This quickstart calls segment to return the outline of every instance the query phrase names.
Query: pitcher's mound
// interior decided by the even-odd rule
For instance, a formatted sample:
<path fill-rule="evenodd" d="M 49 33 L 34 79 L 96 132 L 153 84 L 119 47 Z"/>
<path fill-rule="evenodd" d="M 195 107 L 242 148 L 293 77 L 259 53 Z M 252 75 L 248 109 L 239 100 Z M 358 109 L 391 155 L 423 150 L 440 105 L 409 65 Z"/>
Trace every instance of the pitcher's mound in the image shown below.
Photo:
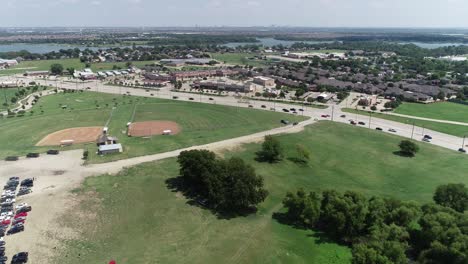
<path fill-rule="evenodd" d="M 178 134 L 181 130 L 178 124 L 174 122 L 170 121 L 146 121 L 144 122 L 136 122 L 129 125 L 128 132 L 128 136 L 137 137 L 144 137 L 156 135 L 163 135 L 163 131 L 170 130 L 172 135 Z"/>
<path fill-rule="evenodd" d="M 71 141 L 75 144 L 92 142 L 96 140 L 101 133 L 102 135 L 103 127 L 80 127 L 76 128 L 71 128 L 55 132 L 48 135 L 36 144 L 36 146 L 61 146 L 63 141 Z"/>

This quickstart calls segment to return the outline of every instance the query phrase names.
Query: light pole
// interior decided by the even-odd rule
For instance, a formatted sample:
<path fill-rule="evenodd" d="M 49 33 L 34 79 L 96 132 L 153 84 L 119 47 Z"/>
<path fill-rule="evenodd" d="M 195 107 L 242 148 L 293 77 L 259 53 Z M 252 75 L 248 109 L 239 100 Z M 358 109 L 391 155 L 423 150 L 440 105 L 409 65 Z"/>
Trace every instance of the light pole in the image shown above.
<path fill-rule="evenodd" d="M 369 112 L 369 130 L 371 127 L 371 122 L 372 112 Z"/>
<path fill-rule="evenodd" d="M 465 143 L 466 134 L 465 136 L 464 134 L 463 138 L 462 149 L 464 149 Z"/>
<path fill-rule="evenodd" d="M 414 121 L 413 124 L 411 136 L 411 140 L 413 140 L 414 131 L 415 125 Z"/>

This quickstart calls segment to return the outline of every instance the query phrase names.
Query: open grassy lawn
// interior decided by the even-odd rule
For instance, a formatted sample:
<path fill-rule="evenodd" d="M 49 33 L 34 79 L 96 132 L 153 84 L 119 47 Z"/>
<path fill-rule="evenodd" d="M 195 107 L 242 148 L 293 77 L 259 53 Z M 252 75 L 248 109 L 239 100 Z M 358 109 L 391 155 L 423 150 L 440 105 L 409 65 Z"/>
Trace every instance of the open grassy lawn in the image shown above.
<path fill-rule="evenodd" d="M 226 156 L 238 156 L 252 164 L 265 179 L 265 184 L 270 193 L 266 201 L 260 205 L 257 214 L 228 220 L 215 217 L 211 212 L 198 207 L 178 193 L 171 192 L 166 186 L 165 180 L 178 176 L 178 167 L 175 159 L 141 165 L 127 169 L 116 176 L 101 176 L 88 178 L 76 193 L 83 199 L 79 210 L 73 210 L 62 222 L 67 226 L 78 228 L 83 232 L 80 239 L 65 241 L 67 259 L 61 258 L 56 263 L 104 263 L 110 259 L 116 259 L 117 263 L 318 263 L 350 263 L 350 250 L 320 238 L 314 232 L 295 229 L 277 222 L 271 218 L 272 213 L 281 210 L 281 201 L 287 191 L 295 191 L 298 187 L 317 191 L 327 189 L 360 191 L 367 195 L 390 196 L 406 200 L 415 200 L 419 202 L 429 202 L 437 185 L 452 182 L 468 184 L 468 180 L 464 175 L 468 167 L 468 158 L 464 155 L 427 144 L 420 144 L 421 150 L 414 158 L 406 158 L 393 154 L 401 138 L 396 136 L 356 127 L 324 121 L 309 127 L 302 133 L 278 136 L 285 150 L 285 160 L 275 165 L 254 162 L 254 153 L 260 148 L 260 144 L 248 144 L 234 152 L 225 153 Z M 302 143 L 312 153 L 309 165 L 299 165 L 287 159 L 295 156 L 295 146 Z"/>
<path fill-rule="evenodd" d="M 32 151 L 44 151 L 49 148 L 33 146 L 47 134 L 60 130 L 73 127 L 98 126 L 104 126 L 112 114 L 109 125 L 111 135 L 117 136 L 124 147 L 124 153 L 101 157 L 96 155 L 97 148 L 94 143 L 86 145 L 76 145 L 71 148 L 87 148 L 90 153 L 90 162 L 102 162 L 168 151 L 194 145 L 204 144 L 225 139 L 246 135 L 278 127 L 282 118 L 294 121 L 304 120 L 301 117 L 266 111 L 196 103 L 140 97 L 120 96 L 86 91 L 82 93 L 71 93 L 42 97 L 38 104 L 34 106 L 32 116 L 29 112 L 23 117 L 8 118 L 0 120 L 0 158 L 10 155 L 26 154 Z M 131 120 L 136 104 L 135 121 L 167 120 L 178 122 L 182 129 L 180 134 L 168 137 L 158 136 L 147 138 L 126 137 L 126 124 Z M 68 106 L 65 110 L 61 108 L 60 104 Z"/>
<path fill-rule="evenodd" d="M 254 60 L 248 59 L 253 57 L 259 54 L 253 53 L 211 53 L 212 58 L 221 62 L 234 65 L 250 65 L 256 67 L 263 66 L 267 64 L 269 63 L 267 61 L 259 60 Z"/>
<path fill-rule="evenodd" d="M 13 74 L 23 73 L 27 71 L 43 71 L 50 70 L 50 66 L 57 63 L 62 64 L 65 70 L 68 68 L 74 68 L 78 70 L 81 70 L 85 68 L 85 64 L 78 59 L 60 59 L 58 60 L 47 60 L 27 61 L 23 61 L 16 66 L 5 70 L 0 70 L 0 75 L 4 75 Z M 122 68 L 126 68 L 126 62 L 103 62 L 101 63 L 92 63 L 90 68 L 94 71 L 108 70 L 113 69 L 114 64 L 115 65 Z M 154 61 L 136 61 L 131 63 L 137 67 L 141 67 L 145 65 L 154 63 Z"/>
<path fill-rule="evenodd" d="M 395 111 L 396 113 L 415 116 L 436 119 L 454 121 L 463 122 L 468 123 L 468 105 L 464 105 L 455 103 L 447 102 L 434 103 L 430 104 L 407 103 L 405 102 L 398 107 Z"/>
<path fill-rule="evenodd" d="M 468 126 L 457 125 L 451 124 L 441 123 L 430 121 L 421 120 L 403 117 L 385 114 L 379 113 L 373 113 L 372 116 L 375 117 L 394 121 L 409 124 L 413 124 L 413 122 L 417 126 L 444 133 L 456 136 L 463 137 L 464 135 L 468 135 Z M 356 113 L 362 115 L 369 115 L 369 113 L 365 111 L 358 110 L 347 108 L 342 110 L 343 112 Z"/>

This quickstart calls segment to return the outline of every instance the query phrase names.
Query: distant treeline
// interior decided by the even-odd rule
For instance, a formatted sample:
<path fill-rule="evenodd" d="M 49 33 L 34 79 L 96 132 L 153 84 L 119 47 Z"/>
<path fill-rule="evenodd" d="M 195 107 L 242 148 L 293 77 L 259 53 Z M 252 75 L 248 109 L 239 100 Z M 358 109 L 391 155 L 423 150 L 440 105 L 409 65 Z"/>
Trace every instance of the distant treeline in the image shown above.
<path fill-rule="evenodd" d="M 359 33 L 353 34 L 348 32 L 343 36 L 339 36 L 327 38 L 319 38 L 311 36 L 283 35 L 274 36 L 274 38 L 279 40 L 300 41 L 317 41 L 321 40 L 340 41 L 379 41 L 402 42 L 415 42 L 438 43 L 468 43 L 468 38 L 466 38 L 462 35 L 458 35 L 428 34 L 414 34 L 408 33 L 404 34 L 400 33 L 371 34 L 367 34 Z"/>
<path fill-rule="evenodd" d="M 259 42 L 255 37 L 240 35 L 214 35 L 192 34 L 170 34 L 168 35 L 164 35 L 159 38 L 155 39 L 149 40 L 149 45 L 173 45 L 192 46 L 196 46 L 217 45 L 229 43 L 255 42 Z"/>
<path fill-rule="evenodd" d="M 368 52 L 373 52 L 377 53 L 382 51 L 389 52 L 394 52 L 399 55 L 410 57 L 436 57 L 453 55 L 468 54 L 468 46 L 461 45 L 457 46 L 449 46 L 432 49 L 422 48 L 414 44 L 400 44 L 383 41 L 343 41 L 345 42 L 324 43 L 318 44 L 296 43 L 292 45 L 292 49 L 317 49 L 322 48 L 348 50 L 362 50 Z"/>

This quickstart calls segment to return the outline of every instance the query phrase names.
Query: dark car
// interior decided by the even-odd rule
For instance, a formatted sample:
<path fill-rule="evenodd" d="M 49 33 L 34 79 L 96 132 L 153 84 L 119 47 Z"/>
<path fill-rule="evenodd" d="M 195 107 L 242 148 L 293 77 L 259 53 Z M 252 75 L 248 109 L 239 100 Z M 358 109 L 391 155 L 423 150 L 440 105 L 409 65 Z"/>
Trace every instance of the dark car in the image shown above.
<path fill-rule="evenodd" d="M 16 211 L 18 213 L 26 212 L 30 212 L 32 209 L 32 207 L 30 206 L 25 206 L 21 208 Z"/>
<path fill-rule="evenodd" d="M 350 124 L 354 125 L 358 124 L 354 121 L 350 121 Z"/>
<path fill-rule="evenodd" d="M 49 155 L 58 155 L 59 154 L 59 150 L 48 150 L 47 153 Z"/>
<path fill-rule="evenodd" d="M 342 115 L 339 117 L 343 118 L 346 118 L 346 115 Z"/>
<path fill-rule="evenodd" d="M 195 99 L 191 97 L 191 98 L 188 99 L 192 101 Z"/>
<path fill-rule="evenodd" d="M 303 112 L 305 110 L 303 109 L 299 109 L 297 110 Z"/>
<path fill-rule="evenodd" d="M 293 125 L 295 126 L 299 124 L 298 122 L 294 122 Z"/>
<path fill-rule="evenodd" d="M 383 129 L 379 127 L 377 127 L 376 130 L 381 131 L 383 131 Z"/>
<path fill-rule="evenodd" d="M 33 180 L 31 179 L 26 179 L 21 182 L 21 186 L 26 187 L 32 187 L 33 185 Z"/>
<path fill-rule="evenodd" d="M 28 158 L 37 158 L 41 155 L 38 153 L 29 153 L 25 156 Z"/>
<path fill-rule="evenodd" d="M 251 105 L 248 105 L 249 108 L 253 108 L 255 106 Z"/>
<path fill-rule="evenodd" d="M 19 232 L 24 231 L 24 225 L 14 225 L 16 226 L 12 226 L 7 232 L 7 235 L 11 235 Z"/>
<path fill-rule="evenodd" d="M 214 99 L 210 97 L 209 100 L 211 101 L 215 100 Z"/>
<path fill-rule="evenodd" d="M 281 120 L 281 123 L 287 125 L 289 124 L 289 121 L 287 120 Z"/>
<path fill-rule="evenodd" d="M 365 122 L 359 121 L 361 122 L 358 122 L 359 125 L 365 125 Z"/>
<path fill-rule="evenodd" d="M 283 109 L 284 112 L 289 112 L 289 110 L 287 109 Z"/>
<path fill-rule="evenodd" d="M 12 262 L 10 262 L 16 264 L 23 263 L 27 263 L 28 261 L 28 253 L 26 252 L 21 252 L 16 254 L 15 254 L 12 259 Z"/>
<path fill-rule="evenodd" d="M 464 153 L 468 152 L 465 150 L 467 149 L 462 148 L 459 148 L 458 151 Z"/>
<path fill-rule="evenodd" d="M 429 135 L 424 135 L 424 138 L 426 138 L 430 140 L 434 139 Z"/>
<path fill-rule="evenodd" d="M 290 111 L 296 111 L 296 109 L 294 108 L 290 108 Z"/>
<path fill-rule="evenodd" d="M 266 105 L 261 105 L 261 108 L 266 108 Z"/>
<path fill-rule="evenodd" d="M 174 99 L 178 99 L 178 97 L 176 96 L 171 97 Z"/>

